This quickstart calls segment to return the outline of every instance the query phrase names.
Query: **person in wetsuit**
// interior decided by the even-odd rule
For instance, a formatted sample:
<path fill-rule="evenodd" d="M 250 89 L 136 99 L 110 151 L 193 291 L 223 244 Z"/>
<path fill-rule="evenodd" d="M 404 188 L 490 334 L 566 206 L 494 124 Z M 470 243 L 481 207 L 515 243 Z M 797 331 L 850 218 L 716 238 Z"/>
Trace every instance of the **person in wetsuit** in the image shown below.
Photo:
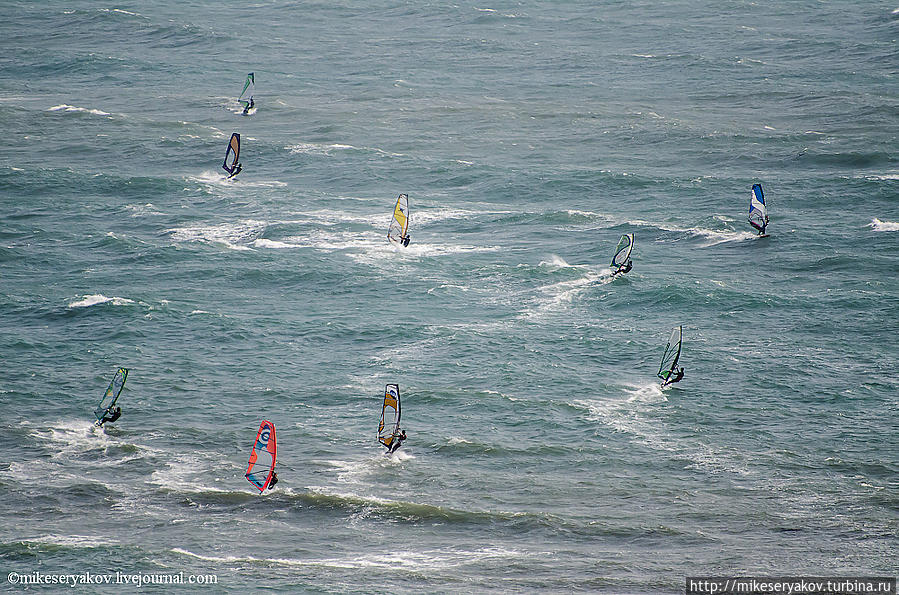
<path fill-rule="evenodd" d="M 114 422 L 122 416 L 121 407 L 115 406 L 117 407 L 108 409 L 104 413 L 102 418 L 98 421 L 97 425 L 100 426 L 107 422 Z"/>
<path fill-rule="evenodd" d="M 400 433 L 394 434 L 394 440 L 391 446 L 388 451 L 388 454 L 392 454 L 401 447 L 403 442 L 407 439 L 405 430 L 401 430 Z"/>

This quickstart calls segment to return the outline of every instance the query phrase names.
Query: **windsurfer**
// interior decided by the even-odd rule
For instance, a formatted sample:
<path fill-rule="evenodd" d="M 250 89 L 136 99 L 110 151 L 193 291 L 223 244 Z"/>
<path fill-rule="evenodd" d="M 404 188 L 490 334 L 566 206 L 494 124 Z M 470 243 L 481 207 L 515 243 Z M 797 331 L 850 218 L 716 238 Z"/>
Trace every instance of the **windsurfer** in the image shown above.
<path fill-rule="evenodd" d="M 277 473 L 273 472 L 268 487 L 269 490 L 273 489 L 274 487 L 278 482 L 278 480 Z"/>
<path fill-rule="evenodd" d="M 394 440 L 391 447 L 389 448 L 388 453 L 389 454 L 393 453 L 401 447 L 403 442 L 407 439 L 405 430 L 401 430 L 393 435 Z"/>
<path fill-rule="evenodd" d="M 401 237 L 401 242 L 404 247 L 408 246 L 411 240 L 411 238 L 408 234 Z"/>
<path fill-rule="evenodd" d="M 665 385 L 672 384 L 678 382 L 683 378 L 684 374 L 684 367 L 675 368 L 668 372 L 668 376 L 665 382 Z"/>
<path fill-rule="evenodd" d="M 102 426 L 105 422 L 114 422 L 121 417 L 121 407 L 117 406 L 115 408 L 111 408 L 106 411 L 101 419 L 97 423 L 98 426 Z"/>

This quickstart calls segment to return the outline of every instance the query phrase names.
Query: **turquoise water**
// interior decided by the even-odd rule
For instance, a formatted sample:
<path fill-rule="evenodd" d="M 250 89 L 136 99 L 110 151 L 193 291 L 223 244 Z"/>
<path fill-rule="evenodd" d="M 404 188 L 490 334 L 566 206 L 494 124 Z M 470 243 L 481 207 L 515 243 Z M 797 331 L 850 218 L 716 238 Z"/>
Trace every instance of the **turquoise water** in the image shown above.
<path fill-rule="evenodd" d="M 7 140 L 0 149 L 0 357 L 4 363 L 0 399 L 0 553 L 7 571 L 216 574 L 218 590 L 325 593 L 681 592 L 686 575 L 896 574 L 898 517 L 899 160 L 897 156 L 896 7 L 883 2 L 506 2 L 502 3 L 338 2 L 179 3 L 159 0 L 102 6 L 88 2 L 9 2 L 0 7 L 0 117 Z M 261 419 L 277 426 L 279 486 L 260 497 L 242 475 Z M 381 394 L 387 382 L 400 383 L 408 442 L 393 458 L 375 441 Z M 130 368 L 119 422 L 100 431 L 92 427 L 92 412 L 118 366 Z M 655 375 L 665 342 L 676 324 L 684 326 L 683 382 L 660 391 Z M 398 250 L 384 238 L 395 197 L 410 196 L 412 243 Z M 747 222 L 750 186 L 766 188 L 771 237 L 759 240 Z M 622 233 L 636 233 L 633 271 L 611 281 L 607 264 Z M 232 131 L 241 133 L 243 173 L 228 182 L 219 166 Z M 248 71 L 256 72 L 256 114 L 243 118 L 235 101 Z"/>

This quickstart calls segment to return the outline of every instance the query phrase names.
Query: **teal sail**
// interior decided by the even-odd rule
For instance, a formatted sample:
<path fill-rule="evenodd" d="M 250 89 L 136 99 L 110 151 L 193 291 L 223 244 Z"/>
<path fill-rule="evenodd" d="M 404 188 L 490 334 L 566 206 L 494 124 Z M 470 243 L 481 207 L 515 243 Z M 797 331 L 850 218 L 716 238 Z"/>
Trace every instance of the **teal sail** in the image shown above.
<path fill-rule="evenodd" d="M 662 356 L 658 373 L 658 377 L 663 380 L 663 385 L 672 379 L 672 375 L 675 371 L 681 353 L 682 343 L 682 326 L 678 326 L 673 329 Z"/>
<path fill-rule="evenodd" d="M 122 368 L 118 368 L 115 374 L 101 400 L 97 408 L 94 412 L 98 422 L 101 422 L 105 414 L 114 407 L 127 379 L 128 369 Z"/>
<path fill-rule="evenodd" d="M 243 113 L 246 114 L 254 107 L 255 81 L 255 77 L 254 73 L 248 73 L 243 89 L 238 99 L 238 102 L 243 105 Z"/>

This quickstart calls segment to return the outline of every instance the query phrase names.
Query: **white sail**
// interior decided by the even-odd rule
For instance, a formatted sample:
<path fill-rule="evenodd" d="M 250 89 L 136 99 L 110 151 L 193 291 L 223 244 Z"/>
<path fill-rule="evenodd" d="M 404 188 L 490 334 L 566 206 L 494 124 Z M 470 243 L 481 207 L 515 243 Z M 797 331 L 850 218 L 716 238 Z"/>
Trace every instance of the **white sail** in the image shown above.
<path fill-rule="evenodd" d="M 682 327 L 678 326 L 673 329 L 662 357 L 658 374 L 658 377 L 666 381 L 677 366 L 682 346 Z"/>
<path fill-rule="evenodd" d="M 619 270 L 627 264 L 634 246 L 635 237 L 633 233 L 622 235 L 617 246 L 616 251 L 611 262 L 611 268 Z"/>

